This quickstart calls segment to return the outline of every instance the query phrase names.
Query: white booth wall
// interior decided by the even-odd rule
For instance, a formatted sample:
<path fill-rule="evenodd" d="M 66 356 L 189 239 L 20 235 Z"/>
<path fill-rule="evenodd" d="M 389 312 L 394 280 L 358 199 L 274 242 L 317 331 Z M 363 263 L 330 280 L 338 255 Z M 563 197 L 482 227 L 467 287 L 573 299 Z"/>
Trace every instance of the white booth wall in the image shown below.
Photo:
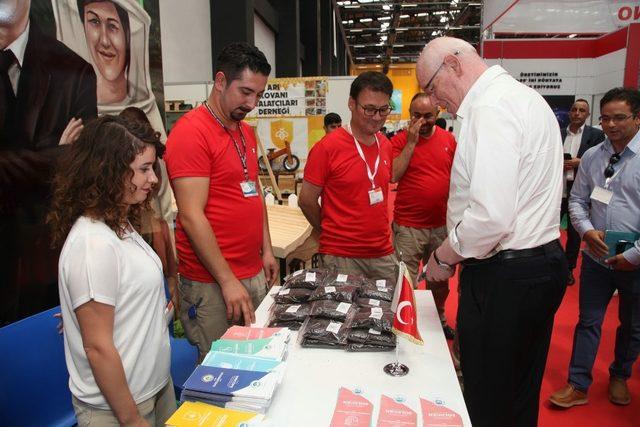
<path fill-rule="evenodd" d="M 199 82 L 212 80 L 211 32 L 210 11 L 209 0 L 189 0 L 187 7 L 183 1 L 173 0 L 159 0 L 161 31 L 163 74 L 165 84 L 170 83 Z M 165 98 L 167 99 L 165 87 Z"/>

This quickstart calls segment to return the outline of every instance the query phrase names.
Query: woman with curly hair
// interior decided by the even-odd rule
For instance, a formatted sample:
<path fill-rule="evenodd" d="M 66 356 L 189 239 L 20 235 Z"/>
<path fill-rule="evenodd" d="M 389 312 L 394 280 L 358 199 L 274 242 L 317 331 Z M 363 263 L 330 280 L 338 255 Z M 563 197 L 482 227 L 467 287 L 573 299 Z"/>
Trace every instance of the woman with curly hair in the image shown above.
<path fill-rule="evenodd" d="M 69 383 L 78 425 L 108 425 L 117 424 L 130 426 L 163 425 L 176 408 L 173 386 L 170 376 L 170 345 L 164 310 L 166 302 L 163 287 L 162 265 L 160 259 L 135 230 L 142 210 L 148 208 L 149 197 L 157 181 L 153 166 L 164 150 L 157 133 L 148 126 L 107 115 L 87 124 L 60 164 L 54 183 L 54 199 L 49 218 L 55 245 L 63 244 L 59 262 L 59 292 L 64 325 L 65 356 L 70 377 Z"/>

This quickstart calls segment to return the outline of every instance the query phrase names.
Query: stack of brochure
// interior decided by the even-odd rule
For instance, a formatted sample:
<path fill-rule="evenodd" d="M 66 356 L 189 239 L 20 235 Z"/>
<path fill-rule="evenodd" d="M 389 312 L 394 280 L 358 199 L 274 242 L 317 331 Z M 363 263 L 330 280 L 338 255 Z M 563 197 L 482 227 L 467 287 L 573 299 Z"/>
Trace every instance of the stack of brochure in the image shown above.
<path fill-rule="evenodd" d="M 209 353 L 184 384 L 181 400 L 202 402 L 230 409 L 243 410 L 264 413 L 269 406 L 276 388 L 283 378 L 288 344 L 291 334 L 287 328 L 254 328 L 234 326 L 228 330 L 220 340 L 213 342 Z"/>
<path fill-rule="evenodd" d="M 179 408 L 166 422 L 166 427 L 202 427 L 206 426 L 225 427 L 269 427 L 273 425 L 264 419 L 264 415 L 255 413 L 222 408 L 199 402 L 185 402 Z"/>

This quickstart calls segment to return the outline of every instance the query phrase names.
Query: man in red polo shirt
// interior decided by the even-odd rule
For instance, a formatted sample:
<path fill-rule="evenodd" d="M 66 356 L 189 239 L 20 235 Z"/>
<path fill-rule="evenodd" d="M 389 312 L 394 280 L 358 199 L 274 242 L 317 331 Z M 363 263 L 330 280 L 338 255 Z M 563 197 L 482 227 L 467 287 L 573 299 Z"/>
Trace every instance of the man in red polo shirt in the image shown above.
<path fill-rule="evenodd" d="M 379 131 L 391 110 L 389 103 L 393 88 L 391 81 L 384 74 L 377 72 L 363 72 L 351 84 L 348 106 L 352 115 L 350 125 L 342 127 L 327 135 L 314 145 L 308 157 L 304 172 L 304 180 L 299 198 L 299 205 L 312 226 L 320 233 L 319 250 L 325 267 L 334 267 L 340 271 L 357 273 L 371 278 L 395 280 L 395 267 L 397 262 L 391 242 L 387 198 L 392 165 L 391 146 L 386 137 Z M 318 200 L 321 196 L 321 206 Z"/>
<path fill-rule="evenodd" d="M 451 171 L 456 145 L 454 135 L 435 125 L 437 110 L 425 93 L 418 93 L 412 99 L 409 110 L 411 119 L 408 130 L 399 132 L 391 141 L 393 148 L 393 173 L 392 182 L 399 182 L 394 209 L 394 220 L 393 227 L 395 252 L 405 262 L 412 279 L 416 285 L 420 261 L 426 264 L 432 251 L 436 249 L 447 236 L 446 223 L 446 213 Z M 447 325 L 444 312 L 446 299 L 449 293 L 449 282 L 445 281 L 428 283 L 428 287 L 432 292 L 445 334 L 448 339 L 454 339 L 454 330 Z"/>
<path fill-rule="evenodd" d="M 264 91 L 271 68 L 262 52 L 247 43 L 234 43 L 224 48 L 217 59 L 214 86 L 206 102 L 183 116 L 175 125 L 168 139 L 165 158 L 178 207 L 176 238 L 179 262 L 181 306 L 179 316 L 189 341 L 198 346 L 201 360 L 209 350 L 212 341 L 218 339 L 231 324 L 244 320 L 244 324 L 249 325 L 255 320 L 254 310 L 267 293 L 268 283 L 277 277 L 278 265 L 273 255 L 264 200 L 258 189 L 258 168 L 255 137 L 251 127 L 242 120 L 257 104 Z"/>

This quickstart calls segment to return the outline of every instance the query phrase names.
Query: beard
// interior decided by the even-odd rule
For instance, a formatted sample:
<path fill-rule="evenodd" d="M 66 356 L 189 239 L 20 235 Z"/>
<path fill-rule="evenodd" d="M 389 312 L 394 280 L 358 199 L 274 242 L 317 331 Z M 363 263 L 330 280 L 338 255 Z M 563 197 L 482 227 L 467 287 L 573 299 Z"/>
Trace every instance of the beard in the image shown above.
<path fill-rule="evenodd" d="M 250 111 L 246 111 L 240 108 L 233 110 L 230 115 L 230 118 L 235 121 L 238 122 L 244 119 L 246 116 Z"/>

